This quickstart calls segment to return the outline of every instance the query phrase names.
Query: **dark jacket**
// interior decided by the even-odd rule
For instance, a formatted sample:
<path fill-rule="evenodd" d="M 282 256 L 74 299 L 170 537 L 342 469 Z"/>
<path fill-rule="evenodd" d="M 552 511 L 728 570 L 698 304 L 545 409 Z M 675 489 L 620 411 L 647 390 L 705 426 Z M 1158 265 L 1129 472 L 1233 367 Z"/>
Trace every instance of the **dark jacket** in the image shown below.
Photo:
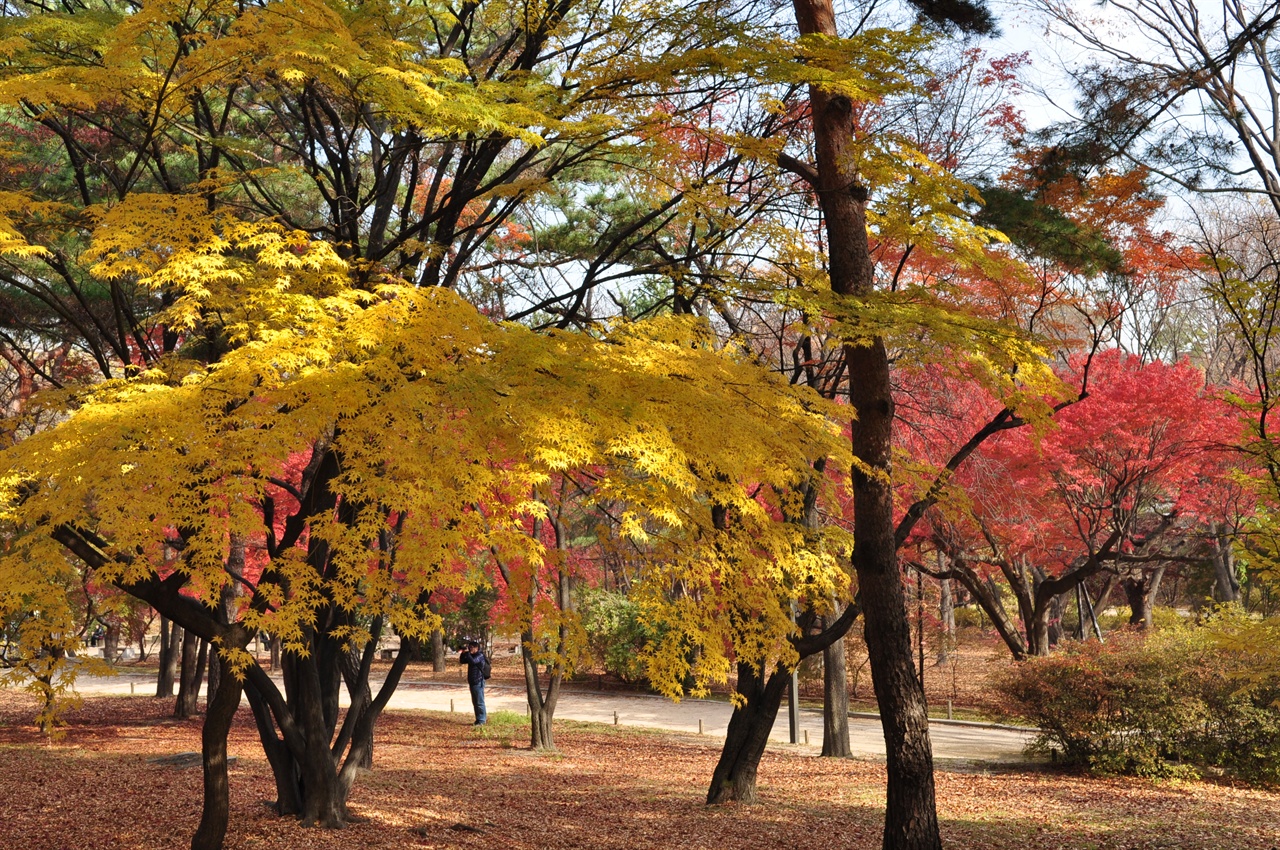
<path fill-rule="evenodd" d="M 467 679 L 469 686 L 484 682 L 483 670 L 484 662 L 484 655 L 482 651 L 477 650 L 473 653 L 465 650 L 460 654 L 459 663 L 468 664 Z"/>

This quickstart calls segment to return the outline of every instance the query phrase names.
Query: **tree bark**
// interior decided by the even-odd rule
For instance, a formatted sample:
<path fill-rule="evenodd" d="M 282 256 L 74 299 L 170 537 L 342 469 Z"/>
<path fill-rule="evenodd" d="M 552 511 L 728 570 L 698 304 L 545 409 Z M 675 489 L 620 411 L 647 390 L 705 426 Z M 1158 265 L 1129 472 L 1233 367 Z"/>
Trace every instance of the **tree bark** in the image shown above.
<path fill-rule="evenodd" d="M 1148 630 L 1154 627 L 1153 611 L 1155 598 L 1165 571 L 1164 565 L 1148 571 L 1121 579 L 1121 585 L 1126 595 L 1126 599 L 1131 609 L 1129 624 Z"/>
<path fill-rule="evenodd" d="M 553 729 L 553 721 L 563 678 L 562 669 L 558 664 L 552 666 L 545 694 L 540 686 L 537 664 L 529 647 L 533 646 L 534 636 L 531 630 L 522 633 L 522 644 L 526 649 L 521 655 L 524 672 L 531 730 L 531 748 L 535 750 L 548 751 L 555 749 Z"/>
<path fill-rule="evenodd" d="M 849 378 L 850 402 L 857 414 L 852 423 L 852 450 L 860 463 L 852 468 L 854 527 L 853 565 L 857 578 L 871 672 L 886 742 L 888 781 L 883 847 L 887 850 L 941 850 L 936 810 L 932 756 L 924 696 L 912 662 L 909 624 L 898 564 L 891 467 L 892 433 L 894 410 L 888 355 L 883 338 L 875 337 L 863 343 L 843 346 Z M 822 210 L 828 250 L 828 270 L 833 294 L 863 299 L 874 294 L 874 272 L 868 244 L 866 210 L 868 192 L 851 165 L 856 162 L 854 105 L 848 97 L 811 84 L 809 94 L 817 166 L 810 179 Z M 792 0 L 800 34 L 840 37 L 831 0 Z"/>
<path fill-rule="evenodd" d="M 103 656 L 106 661 L 113 664 L 117 661 L 120 652 L 119 647 L 120 629 L 118 625 L 108 623 L 105 629 L 104 638 L 104 651 Z"/>
<path fill-rule="evenodd" d="M 847 676 L 847 662 L 844 641 L 842 637 L 823 650 L 823 682 L 824 686 L 823 721 L 824 736 L 821 757 L 852 757 L 849 727 L 849 698 Z M 838 616 L 841 610 L 837 607 L 832 615 Z"/>
<path fill-rule="evenodd" d="M 162 616 L 161 623 L 161 637 L 156 697 L 167 698 L 174 697 L 174 688 L 179 666 L 183 634 L 183 629 Z"/>
<path fill-rule="evenodd" d="M 951 579 L 944 578 L 939 581 L 940 587 L 939 614 L 942 630 L 942 639 L 939 644 L 936 660 L 937 665 L 944 665 L 950 662 L 951 653 L 955 645 L 956 626 L 955 619 L 954 596 L 952 590 Z M 939 553 L 939 567 L 941 568 L 941 553 Z"/>
<path fill-rule="evenodd" d="M 215 696 L 210 698 L 202 731 L 203 801 L 201 820 L 191 843 L 192 850 L 221 850 L 229 822 L 229 787 L 227 755 L 227 739 L 235 713 L 239 706 L 243 684 L 233 676 L 224 676 Z M 211 665 L 221 665 L 221 660 L 216 655 Z"/>
<path fill-rule="evenodd" d="M 192 631 L 186 630 L 183 636 L 178 694 L 175 701 L 174 716 L 181 719 L 189 718 L 196 713 L 198 705 L 198 694 L 203 676 L 205 642 Z"/>
<path fill-rule="evenodd" d="M 726 741 L 713 775 L 707 798 L 708 805 L 735 802 L 750 804 L 757 802 L 757 771 L 784 694 L 791 678 L 788 670 L 778 668 L 765 681 L 751 665 L 739 664 L 737 691 L 745 701 L 741 706 L 735 706 L 726 735 Z"/>
<path fill-rule="evenodd" d="M 1213 599 L 1220 603 L 1237 603 L 1240 599 L 1240 588 L 1231 540 L 1222 525 L 1217 525 L 1214 530 L 1214 535 L 1210 543 L 1211 556 L 1214 572 Z"/>
<path fill-rule="evenodd" d="M 235 620 L 237 591 L 238 584 L 227 584 L 222 587 L 215 615 L 219 622 L 225 625 L 231 624 Z M 208 656 L 208 685 L 206 699 L 207 705 L 213 703 L 223 679 L 223 664 L 219 653 L 212 648 Z M 232 575 L 243 575 L 245 571 L 246 545 L 241 535 L 233 534 L 230 539 L 227 569 Z"/>
<path fill-rule="evenodd" d="M 362 676 L 361 653 L 359 647 L 353 646 L 341 656 L 340 663 L 343 679 L 353 706 L 366 706 L 372 703 L 373 697 L 367 674 Z M 370 770 L 373 766 L 373 726 L 367 728 L 367 737 L 353 743 L 353 747 L 358 747 L 360 754 L 357 767 Z M 408 651 L 408 646 L 402 642 L 401 653 Z M 360 734 L 353 729 L 352 735 Z M 376 652 L 376 638 L 374 642 Z"/>
<path fill-rule="evenodd" d="M 433 672 L 438 673 L 446 672 L 447 666 L 447 662 L 443 629 L 439 628 L 432 632 L 431 639 L 432 665 Z M 438 614 L 438 607 L 434 603 L 431 607 L 432 612 Z"/>

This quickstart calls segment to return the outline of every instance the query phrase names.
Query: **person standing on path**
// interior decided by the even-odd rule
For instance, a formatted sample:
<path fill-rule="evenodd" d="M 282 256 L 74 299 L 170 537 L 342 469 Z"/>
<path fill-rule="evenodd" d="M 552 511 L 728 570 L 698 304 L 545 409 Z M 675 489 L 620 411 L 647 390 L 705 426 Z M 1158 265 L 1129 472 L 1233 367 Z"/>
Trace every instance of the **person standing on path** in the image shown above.
<path fill-rule="evenodd" d="M 489 664 L 477 641 L 469 640 L 459 659 L 459 663 L 468 665 L 467 674 L 467 679 L 473 704 L 475 719 L 474 725 L 485 725 L 487 718 L 484 693 L 485 675 Z"/>

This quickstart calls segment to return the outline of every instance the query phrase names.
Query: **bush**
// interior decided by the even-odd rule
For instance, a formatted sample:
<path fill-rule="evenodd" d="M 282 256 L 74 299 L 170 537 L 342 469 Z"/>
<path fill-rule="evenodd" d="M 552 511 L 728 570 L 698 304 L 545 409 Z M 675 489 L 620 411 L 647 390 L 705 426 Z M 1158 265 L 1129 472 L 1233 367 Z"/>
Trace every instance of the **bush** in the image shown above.
<path fill-rule="evenodd" d="M 1042 730 L 1032 747 L 1042 752 L 1057 749 L 1066 762 L 1099 772 L 1161 777 L 1194 775 L 1204 768 L 1219 768 L 1249 782 L 1280 783 L 1280 674 L 1258 669 L 1249 652 L 1228 646 L 1222 638 L 1233 628 L 1228 620 L 1218 619 L 1203 627 L 1184 626 L 1151 635 L 1129 634 L 1117 636 L 1104 645 L 1096 642 L 1072 643 L 1050 657 L 1032 659 L 1013 666 L 995 684 L 1002 713 L 1037 725 Z"/>
<path fill-rule="evenodd" d="M 596 662 L 609 672 L 628 682 L 642 681 L 646 677 L 641 655 L 653 636 L 640 619 L 639 606 L 624 593 L 591 588 L 584 592 L 579 603 L 583 627 L 587 634 L 589 648 Z"/>

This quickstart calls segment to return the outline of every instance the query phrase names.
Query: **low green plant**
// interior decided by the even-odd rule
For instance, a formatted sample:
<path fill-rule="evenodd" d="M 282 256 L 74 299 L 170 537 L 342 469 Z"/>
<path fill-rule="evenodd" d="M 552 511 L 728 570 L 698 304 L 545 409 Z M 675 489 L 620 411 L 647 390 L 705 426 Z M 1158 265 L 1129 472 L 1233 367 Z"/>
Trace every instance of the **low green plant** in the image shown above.
<path fill-rule="evenodd" d="M 514 741 L 520 739 L 527 739 L 530 734 L 530 724 L 528 718 L 516 712 L 505 710 L 501 710 L 488 713 L 485 724 L 474 728 L 473 733 L 474 737 L 486 740 L 496 740 L 500 746 L 508 748 L 514 746 Z"/>
<path fill-rule="evenodd" d="M 1027 660 L 1010 668 L 995 684 L 1002 715 L 1035 724 L 1041 731 L 1032 747 L 1043 752 L 1056 751 L 1066 763 L 1105 773 L 1122 773 L 1155 777 L 1187 777 L 1206 769 L 1222 770 L 1246 781 L 1267 784 L 1280 783 L 1280 671 L 1259 665 L 1255 652 L 1228 639 L 1242 625 L 1236 614 L 1218 613 L 1201 625 L 1177 624 L 1150 635 L 1131 633 L 1114 635 L 1105 645 L 1094 641 L 1069 644 L 1051 656 Z"/>
<path fill-rule="evenodd" d="M 644 681 L 646 674 L 643 659 L 643 652 L 655 636 L 641 620 L 639 606 L 624 593 L 599 589 L 587 589 L 579 599 L 579 608 L 590 651 L 595 661 L 607 671 L 628 682 Z"/>

